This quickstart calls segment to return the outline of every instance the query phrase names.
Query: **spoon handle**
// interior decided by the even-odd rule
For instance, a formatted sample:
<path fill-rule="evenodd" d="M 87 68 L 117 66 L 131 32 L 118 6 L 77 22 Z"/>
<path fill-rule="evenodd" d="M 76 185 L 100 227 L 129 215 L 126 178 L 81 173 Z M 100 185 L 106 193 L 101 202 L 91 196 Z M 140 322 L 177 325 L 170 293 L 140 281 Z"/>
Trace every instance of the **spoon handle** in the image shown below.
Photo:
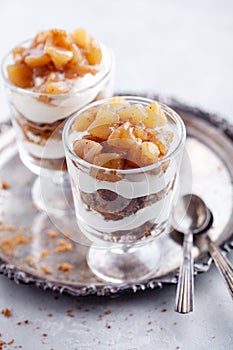
<path fill-rule="evenodd" d="M 192 248 L 193 244 L 193 233 L 189 233 L 184 235 L 183 248 L 183 260 L 181 266 L 180 266 L 178 282 L 176 294 L 175 311 L 179 313 L 188 313 L 193 311 L 193 295 L 194 289 L 193 266 Z"/>
<path fill-rule="evenodd" d="M 211 255 L 215 263 L 215 264 L 224 280 L 229 291 L 232 299 L 233 299 L 233 268 L 231 264 L 227 258 L 223 255 L 221 251 L 213 242 L 209 241 L 208 247 Z"/>

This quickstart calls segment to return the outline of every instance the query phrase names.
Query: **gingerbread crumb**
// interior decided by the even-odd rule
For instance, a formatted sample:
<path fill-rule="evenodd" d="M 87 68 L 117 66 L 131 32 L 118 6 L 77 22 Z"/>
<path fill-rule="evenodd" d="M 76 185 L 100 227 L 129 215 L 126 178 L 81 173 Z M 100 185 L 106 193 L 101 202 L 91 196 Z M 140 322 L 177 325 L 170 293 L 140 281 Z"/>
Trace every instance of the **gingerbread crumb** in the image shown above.
<path fill-rule="evenodd" d="M 12 313 L 11 310 L 12 309 L 7 308 L 5 309 L 4 309 L 0 312 L 6 317 L 10 317 Z"/>
<path fill-rule="evenodd" d="M 60 253 L 72 250 L 73 247 L 72 244 L 64 239 L 59 239 L 58 242 L 58 247 L 56 247 L 54 251 L 56 252 L 54 253 Z"/>
<path fill-rule="evenodd" d="M 32 238 L 31 236 L 27 237 L 24 236 L 23 232 L 19 231 L 12 237 L 8 237 L 10 238 L 5 239 L 1 242 L 0 246 L 2 249 L 6 254 L 6 255 L 11 256 L 13 252 L 16 248 L 17 247 L 22 244 L 27 244 L 31 242 Z"/>
<path fill-rule="evenodd" d="M 160 311 L 163 312 L 167 312 L 167 310 L 168 309 L 164 308 Z"/>
<path fill-rule="evenodd" d="M 29 320 L 25 320 L 24 323 L 27 324 L 29 323 Z"/>
<path fill-rule="evenodd" d="M 57 267 L 58 270 L 66 272 L 70 272 L 72 269 L 72 268 L 71 264 L 64 262 L 66 263 L 59 264 Z"/>
<path fill-rule="evenodd" d="M 67 316 L 72 317 L 74 317 L 74 315 L 71 309 L 70 309 L 66 310 L 66 312 Z"/>
<path fill-rule="evenodd" d="M 43 250 L 40 255 L 41 257 L 41 259 L 43 259 L 47 257 L 50 253 L 50 251 L 48 250 Z"/>
<path fill-rule="evenodd" d="M 50 238 L 56 238 L 58 235 L 58 233 L 54 230 L 48 230 L 48 234 Z"/>
<path fill-rule="evenodd" d="M 10 187 L 8 183 L 9 182 L 3 181 L 2 180 L 1 188 L 4 190 L 8 190 Z"/>
<path fill-rule="evenodd" d="M 79 283 L 83 283 L 85 280 L 83 276 L 80 276 L 78 280 Z"/>
<path fill-rule="evenodd" d="M 42 265 L 41 267 L 42 271 L 46 274 L 51 274 L 51 272 L 49 268 L 45 265 Z"/>
<path fill-rule="evenodd" d="M 6 344 L 11 345 L 13 344 L 15 340 L 13 339 Z"/>
<path fill-rule="evenodd" d="M 106 323 L 106 328 L 110 329 L 111 327 L 112 326 L 108 323 Z"/>
<path fill-rule="evenodd" d="M 43 333 L 42 335 L 43 337 L 47 337 L 49 335 L 47 333 Z"/>
<path fill-rule="evenodd" d="M 19 326 L 23 323 L 19 321 L 20 322 L 17 322 L 18 327 Z"/>
<path fill-rule="evenodd" d="M 109 315 L 112 314 L 112 310 L 111 309 L 107 309 L 109 310 L 106 310 L 105 314 Z"/>

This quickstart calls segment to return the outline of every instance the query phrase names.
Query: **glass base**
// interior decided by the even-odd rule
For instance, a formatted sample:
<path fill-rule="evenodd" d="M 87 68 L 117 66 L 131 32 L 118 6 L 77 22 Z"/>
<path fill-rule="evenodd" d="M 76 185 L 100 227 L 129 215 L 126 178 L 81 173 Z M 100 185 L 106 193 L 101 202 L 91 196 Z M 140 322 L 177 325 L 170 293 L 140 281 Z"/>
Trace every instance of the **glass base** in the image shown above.
<path fill-rule="evenodd" d="M 105 281 L 113 283 L 118 283 L 133 282 L 145 279 L 147 278 L 155 272 L 160 258 L 160 253 L 159 240 L 156 239 L 155 241 L 151 241 L 144 245 L 127 249 L 127 247 L 121 248 L 117 248 L 116 245 L 112 248 L 103 248 L 92 245 L 90 248 L 87 257 L 87 262 L 90 268 L 96 276 Z"/>
<path fill-rule="evenodd" d="M 32 198 L 34 203 L 38 209 L 44 211 L 49 215 L 56 215 L 60 216 L 74 211 L 73 200 L 71 188 L 70 183 L 68 178 L 66 179 L 65 175 L 57 178 L 57 179 L 53 178 L 53 179 L 45 177 L 38 177 L 35 181 L 32 187 L 31 194 L 32 192 Z"/>

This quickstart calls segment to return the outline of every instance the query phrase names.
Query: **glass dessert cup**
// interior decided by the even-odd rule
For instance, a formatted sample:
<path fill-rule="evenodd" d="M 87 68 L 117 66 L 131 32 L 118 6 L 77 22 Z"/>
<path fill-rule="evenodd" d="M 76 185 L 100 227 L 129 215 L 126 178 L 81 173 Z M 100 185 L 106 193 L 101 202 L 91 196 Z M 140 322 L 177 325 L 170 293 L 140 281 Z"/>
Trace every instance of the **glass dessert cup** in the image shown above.
<path fill-rule="evenodd" d="M 96 108 L 104 106 L 113 99 L 106 99 L 95 102 L 85 107 L 68 120 L 63 131 L 63 140 L 71 183 L 77 223 L 82 232 L 91 242 L 87 258 L 88 265 L 95 275 L 104 280 L 114 283 L 118 283 L 138 281 L 148 277 L 155 272 L 160 256 L 160 235 L 167 232 L 169 228 L 169 217 L 177 194 L 179 178 L 179 171 L 183 153 L 186 135 L 185 127 L 182 120 L 175 111 L 162 104 L 158 104 L 167 119 L 167 127 L 173 136 L 168 153 L 157 162 L 147 166 L 125 169 L 107 168 L 88 162 L 77 155 L 74 149 L 75 142 L 81 139 L 76 127 L 81 115 Z M 131 105 L 139 104 L 145 107 L 152 103 L 152 100 L 132 96 L 122 97 Z M 84 133 L 84 141 L 89 140 Z M 127 161 L 135 161 L 128 157 Z"/>
<path fill-rule="evenodd" d="M 4 80 L 9 103 L 11 120 L 16 132 L 16 140 L 20 157 L 22 161 L 28 169 L 38 176 L 32 187 L 32 197 L 35 204 L 39 209 L 55 215 L 61 215 L 70 211 L 73 204 L 64 151 L 62 141 L 62 132 L 65 121 L 68 118 L 75 112 L 92 101 L 112 96 L 113 91 L 114 69 L 113 57 L 111 51 L 101 44 L 101 49 L 106 60 L 105 69 L 94 76 L 88 75 L 87 79 L 83 78 L 77 80 L 77 87 L 66 93 L 50 94 L 36 92 L 31 89 L 25 89 L 12 84 L 8 78 L 6 69 L 9 64 L 12 64 L 12 57 L 11 53 L 7 54 L 2 63 L 2 73 Z M 28 40 L 18 46 L 27 47 L 32 41 Z"/>

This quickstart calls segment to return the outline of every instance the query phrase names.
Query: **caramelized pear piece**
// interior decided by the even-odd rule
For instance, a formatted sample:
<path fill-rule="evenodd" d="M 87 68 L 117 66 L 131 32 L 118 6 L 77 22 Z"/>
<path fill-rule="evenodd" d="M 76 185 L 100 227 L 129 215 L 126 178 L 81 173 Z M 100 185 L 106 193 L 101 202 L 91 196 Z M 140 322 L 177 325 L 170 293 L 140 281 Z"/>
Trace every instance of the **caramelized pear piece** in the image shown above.
<path fill-rule="evenodd" d="M 47 41 L 44 50 L 45 48 L 45 53 L 47 53 L 50 57 L 54 64 L 57 69 L 58 69 L 62 66 L 66 65 L 73 57 L 73 52 L 64 48 L 56 46 L 53 46 L 50 41 Z"/>
<path fill-rule="evenodd" d="M 94 160 L 94 164 L 105 168 L 116 169 L 124 169 L 124 160 L 119 153 L 100 153 L 99 155 L 95 156 Z"/>
<path fill-rule="evenodd" d="M 26 51 L 25 62 L 30 68 L 36 68 L 44 66 L 48 64 L 51 60 L 50 56 L 46 53 L 45 54 L 44 49 L 42 45 L 39 45 L 38 47 L 31 49 L 30 49 Z"/>
<path fill-rule="evenodd" d="M 111 127 L 118 123 L 119 119 L 118 115 L 115 112 L 105 108 L 101 108 L 98 112 L 96 116 L 96 118 L 90 126 L 89 125 L 88 132 L 93 136 L 98 137 L 102 139 L 102 140 L 106 140 L 111 133 L 112 131 Z"/>
<path fill-rule="evenodd" d="M 96 114 L 97 113 L 92 110 L 87 110 L 78 116 L 75 121 L 73 127 L 74 130 L 82 132 L 86 130 L 87 130 L 91 123 L 95 120 Z"/>
<path fill-rule="evenodd" d="M 146 113 L 142 106 L 137 104 L 135 104 L 128 107 L 120 109 L 118 112 L 119 115 L 122 121 L 129 121 L 134 124 L 136 124 L 142 122 L 146 117 Z"/>
<path fill-rule="evenodd" d="M 110 101 L 109 105 L 110 105 L 111 108 L 116 108 L 116 109 L 129 106 L 128 100 L 127 102 L 124 98 L 123 98 L 120 96 L 114 96 Z"/>
<path fill-rule="evenodd" d="M 76 140 L 73 145 L 73 149 L 76 155 L 88 162 L 93 163 L 94 158 L 101 152 L 103 147 L 97 142 L 85 139 L 80 139 L 82 140 Z"/>
<path fill-rule="evenodd" d="M 102 59 L 102 52 L 101 50 L 96 43 L 92 42 L 91 46 L 87 53 L 86 54 L 87 59 L 89 64 L 92 65 L 96 65 L 101 63 Z"/>
<path fill-rule="evenodd" d="M 69 86 L 71 85 L 70 82 L 64 81 L 57 81 L 53 82 L 49 82 L 45 85 L 44 92 L 44 93 L 51 94 L 60 94 L 67 93 L 69 92 L 71 87 Z"/>
<path fill-rule="evenodd" d="M 71 36 L 75 43 L 80 47 L 86 49 L 88 49 L 91 43 L 91 38 L 87 31 L 85 29 L 79 28 L 77 29 L 75 29 L 71 34 Z"/>
<path fill-rule="evenodd" d="M 28 66 L 23 63 L 16 63 L 12 65 L 8 65 L 7 68 L 8 78 L 10 82 L 16 86 L 23 88 L 29 88 L 33 86 L 33 71 Z"/>
<path fill-rule="evenodd" d="M 133 133 L 133 128 L 126 124 L 124 124 L 113 130 L 109 137 L 107 141 L 109 145 L 118 148 L 129 148 L 129 149 L 133 147 L 137 144 L 137 141 Z"/>
<path fill-rule="evenodd" d="M 160 153 L 160 152 L 158 148 L 154 143 L 150 142 L 143 142 L 141 146 L 141 162 L 145 165 L 153 164 L 154 163 L 158 162 L 158 157 Z"/>
<path fill-rule="evenodd" d="M 153 101 L 150 105 L 146 106 L 147 117 L 145 118 L 144 123 L 146 127 L 151 128 L 159 127 L 163 126 L 167 123 L 167 119 L 165 114 L 162 110 L 158 103 L 154 102 Z"/>

